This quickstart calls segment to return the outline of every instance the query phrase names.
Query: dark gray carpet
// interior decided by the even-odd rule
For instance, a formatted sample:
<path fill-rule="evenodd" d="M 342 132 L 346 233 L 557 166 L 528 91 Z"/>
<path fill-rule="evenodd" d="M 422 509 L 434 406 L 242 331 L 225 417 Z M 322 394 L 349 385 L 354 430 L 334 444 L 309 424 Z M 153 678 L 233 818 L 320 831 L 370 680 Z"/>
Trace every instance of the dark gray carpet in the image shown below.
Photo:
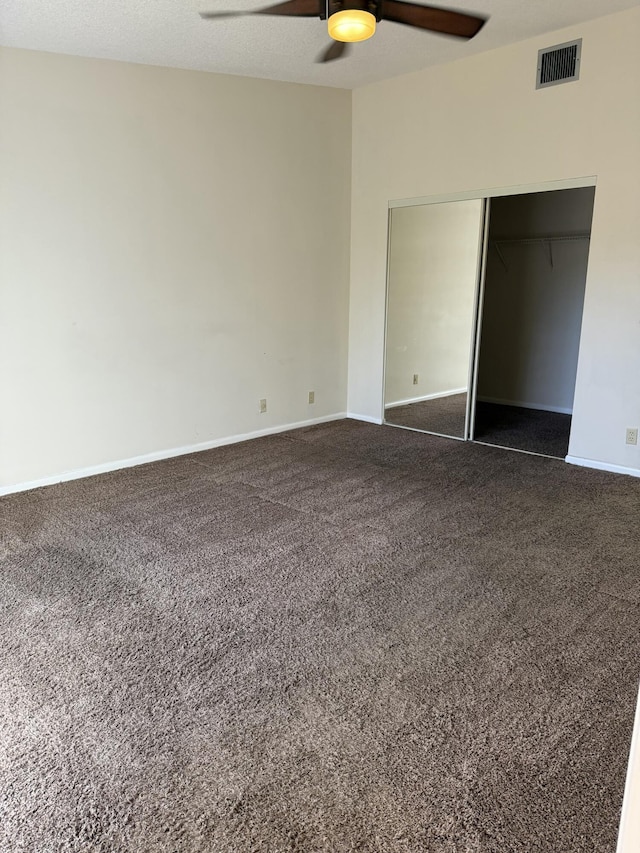
<path fill-rule="evenodd" d="M 467 394 L 465 393 L 385 409 L 385 422 L 392 424 L 454 437 L 464 438 Z"/>
<path fill-rule="evenodd" d="M 571 415 L 477 401 L 474 436 L 475 440 L 495 445 L 537 453 L 564 459 L 568 452 L 571 423 Z"/>
<path fill-rule="evenodd" d="M 344 421 L 0 499 L 0 850 L 13 853 L 242 853 L 248 851 L 388 851 L 405 853 L 614 853 L 639 673 L 640 581 L 638 566 L 640 481 L 536 457 L 389 428 Z"/>

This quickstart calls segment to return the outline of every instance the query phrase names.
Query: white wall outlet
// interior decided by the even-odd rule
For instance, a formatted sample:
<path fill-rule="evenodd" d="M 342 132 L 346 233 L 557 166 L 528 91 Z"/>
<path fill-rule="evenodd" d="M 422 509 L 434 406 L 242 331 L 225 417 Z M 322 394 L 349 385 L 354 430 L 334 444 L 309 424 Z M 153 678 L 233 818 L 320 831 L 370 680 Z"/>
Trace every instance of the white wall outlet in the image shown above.
<path fill-rule="evenodd" d="M 417 373 L 413 375 L 413 385 L 417 385 L 419 381 L 419 376 Z"/>
<path fill-rule="evenodd" d="M 308 403 L 310 404 L 314 404 L 315 402 L 315 392 L 313 391 L 309 391 L 308 394 Z"/>
<path fill-rule="evenodd" d="M 259 413 L 266 413 L 267 411 L 267 402 L 266 398 L 262 398 L 259 402 Z"/>
<path fill-rule="evenodd" d="M 626 428 L 626 444 L 631 445 L 637 445 L 638 441 L 638 428 Z"/>

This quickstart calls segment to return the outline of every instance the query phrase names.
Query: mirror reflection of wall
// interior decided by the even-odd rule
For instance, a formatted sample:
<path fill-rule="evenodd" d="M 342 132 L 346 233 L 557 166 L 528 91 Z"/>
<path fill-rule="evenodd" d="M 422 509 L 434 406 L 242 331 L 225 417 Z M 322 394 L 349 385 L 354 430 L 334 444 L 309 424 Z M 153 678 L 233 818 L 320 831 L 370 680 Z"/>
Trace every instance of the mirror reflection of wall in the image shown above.
<path fill-rule="evenodd" d="M 384 419 L 386 423 L 461 438 L 465 437 L 468 388 L 472 350 L 475 298 L 481 243 L 483 203 L 479 198 L 473 200 L 393 208 L 390 215 L 389 261 L 385 371 Z"/>

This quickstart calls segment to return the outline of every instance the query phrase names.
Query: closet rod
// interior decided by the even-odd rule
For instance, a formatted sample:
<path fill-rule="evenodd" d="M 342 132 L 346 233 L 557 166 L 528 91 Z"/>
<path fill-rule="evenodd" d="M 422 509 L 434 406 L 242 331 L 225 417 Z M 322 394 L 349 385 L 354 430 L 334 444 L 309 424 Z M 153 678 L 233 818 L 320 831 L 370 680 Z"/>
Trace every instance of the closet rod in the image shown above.
<path fill-rule="evenodd" d="M 547 245 L 549 254 L 549 260 L 552 270 L 554 266 L 552 244 L 556 242 L 566 242 L 590 240 L 590 233 L 582 233 L 574 234 L 541 236 L 532 238 L 494 238 L 489 242 L 494 246 L 499 257 L 506 272 L 508 272 L 508 266 L 501 250 L 501 246 L 507 245 L 538 244 L 543 244 Z"/>
<path fill-rule="evenodd" d="M 590 233 L 586 233 L 542 236 L 531 238 L 495 238 L 490 241 L 495 244 L 528 244 L 569 241 L 586 240 L 590 240 Z"/>

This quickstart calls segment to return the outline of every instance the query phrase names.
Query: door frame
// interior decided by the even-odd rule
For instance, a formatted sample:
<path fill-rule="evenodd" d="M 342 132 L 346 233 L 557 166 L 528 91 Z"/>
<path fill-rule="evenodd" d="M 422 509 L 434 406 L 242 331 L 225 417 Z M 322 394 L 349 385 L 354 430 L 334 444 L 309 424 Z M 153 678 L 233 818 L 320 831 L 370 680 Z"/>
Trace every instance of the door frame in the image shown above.
<path fill-rule="evenodd" d="M 597 176 L 592 175 L 567 179 L 489 188 L 455 192 L 418 197 L 391 200 L 387 203 L 389 209 L 395 208 L 464 200 L 487 199 L 495 197 L 535 193 L 549 191 L 580 188 L 596 186 Z"/>

